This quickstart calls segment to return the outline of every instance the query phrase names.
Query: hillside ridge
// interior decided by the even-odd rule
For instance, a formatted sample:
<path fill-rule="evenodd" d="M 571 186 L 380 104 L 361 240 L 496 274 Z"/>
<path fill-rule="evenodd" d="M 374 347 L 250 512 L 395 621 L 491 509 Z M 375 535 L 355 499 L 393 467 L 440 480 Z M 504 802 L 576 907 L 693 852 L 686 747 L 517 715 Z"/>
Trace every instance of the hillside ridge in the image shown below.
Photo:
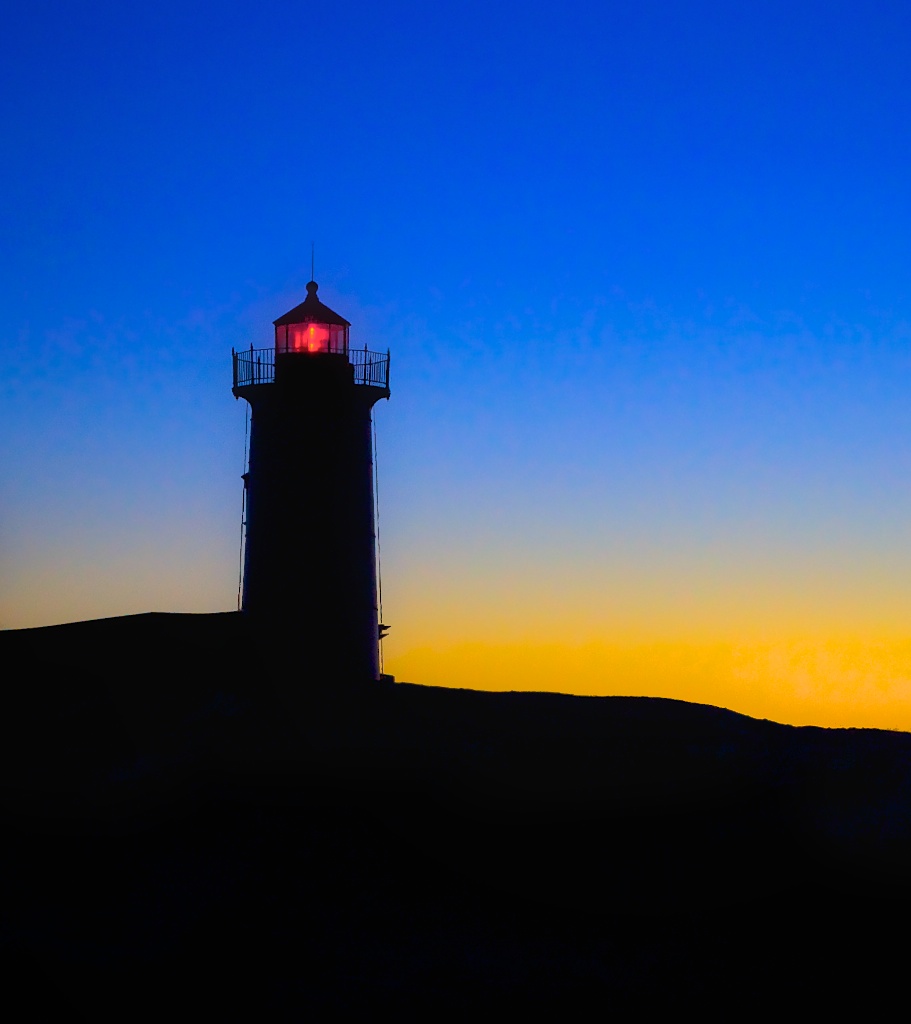
<path fill-rule="evenodd" d="M 518 1006 L 602 989 L 614 998 L 647 998 L 653 969 L 690 998 L 705 984 L 726 988 L 768 956 L 767 931 L 795 962 L 770 964 L 772 988 L 798 983 L 795 966 L 811 940 L 823 962 L 891 955 L 872 939 L 864 947 L 845 937 L 846 922 L 867 936 L 908 901 L 907 865 L 911 856 L 911 735 L 886 731 L 794 727 L 666 698 L 572 696 L 548 692 L 451 690 L 412 684 L 354 684 L 307 666 L 302 652 L 234 612 L 206 616 L 152 614 L 0 633 L 5 682 L 0 689 L 0 805 L 6 866 L 0 896 L 9 910 L 6 943 L 23 978 L 66 978 L 66 1010 L 107 986 L 112 1015 L 118 991 L 160 977 L 161 998 L 191 977 L 208 979 L 225 1005 L 246 999 L 258 1008 L 267 988 L 273 1015 L 391 1005 L 433 1007 L 457 986 L 467 1007 L 487 998 Z M 225 962 L 245 978 L 240 991 L 222 971 Z M 634 936 L 625 950 L 616 945 L 619 933 Z"/>

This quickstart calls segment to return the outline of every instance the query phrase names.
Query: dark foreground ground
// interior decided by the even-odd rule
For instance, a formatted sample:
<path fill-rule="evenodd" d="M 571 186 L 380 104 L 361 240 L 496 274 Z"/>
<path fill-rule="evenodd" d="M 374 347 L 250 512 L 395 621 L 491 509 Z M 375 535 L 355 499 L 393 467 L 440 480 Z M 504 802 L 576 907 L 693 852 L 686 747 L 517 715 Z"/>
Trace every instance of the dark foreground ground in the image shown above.
<path fill-rule="evenodd" d="M 678 701 L 442 690 L 408 685 L 355 687 L 306 673 L 304 658 L 233 614 L 205 616 L 149 615 L 0 634 L 0 941 L 2 1000 L 8 1020 L 132 1020 L 192 1014 L 203 1019 L 317 1020 L 398 1015 L 400 1019 L 541 1017 L 634 1019 L 657 1005 L 727 1019 L 861 1004 L 866 1012 L 907 991 L 911 850 L 911 735 L 870 730 L 797 729 Z"/>

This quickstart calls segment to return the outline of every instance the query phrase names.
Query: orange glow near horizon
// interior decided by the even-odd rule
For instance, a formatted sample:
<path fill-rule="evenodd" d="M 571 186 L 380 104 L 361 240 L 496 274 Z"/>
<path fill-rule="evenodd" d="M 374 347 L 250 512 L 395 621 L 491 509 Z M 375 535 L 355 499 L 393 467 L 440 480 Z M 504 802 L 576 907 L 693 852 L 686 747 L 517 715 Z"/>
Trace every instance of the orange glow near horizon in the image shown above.
<path fill-rule="evenodd" d="M 669 698 L 723 707 L 753 717 L 792 725 L 851 728 L 873 728 L 911 731 L 911 638 L 857 640 L 783 639 L 765 642 L 739 642 L 731 640 L 656 640 L 603 640 L 580 644 L 467 642 L 436 646 L 426 645 L 395 649 L 387 642 L 385 668 L 400 680 L 432 685 L 500 691 L 548 691 L 590 696 L 640 696 Z"/>
<path fill-rule="evenodd" d="M 469 589 L 474 599 L 459 601 L 459 593 L 391 577 L 384 588 L 384 617 L 393 627 L 384 644 L 384 669 L 405 683 L 496 691 L 549 691 L 581 695 L 662 697 L 722 707 L 750 716 L 798 726 L 911 730 L 911 635 L 878 608 L 879 625 L 846 609 L 836 617 L 830 597 L 828 614 L 813 622 L 778 596 L 779 615 L 769 613 L 772 595 L 750 616 L 737 613 L 736 602 L 728 594 L 726 618 L 710 605 L 701 621 L 673 614 L 656 600 L 639 600 L 632 589 L 620 594 L 613 608 L 587 594 L 567 595 L 561 611 L 540 608 L 527 587 L 506 594 L 488 577 L 485 596 L 481 585 Z M 201 552 L 161 542 L 150 552 L 131 552 L 125 537 L 120 559 L 113 562 L 53 546 L 7 579 L 17 597 L 0 600 L 0 627 L 21 628 L 157 610 L 196 612 L 231 610 L 223 595 L 231 590 L 231 577 L 200 574 L 197 588 L 186 587 L 186 565 Z M 211 566 L 224 566 L 224 552 L 216 548 L 206 555 Z"/>
<path fill-rule="evenodd" d="M 525 537 L 470 544 L 463 536 L 452 550 L 429 544 L 414 530 L 384 547 L 384 620 L 392 626 L 384 645 L 384 669 L 402 682 L 495 691 L 530 690 L 600 696 L 627 695 L 670 698 L 717 706 L 790 725 L 911 730 L 911 555 L 896 541 L 887 560 L 856 549 L 839 558 L 829 550 L 776 553 L 747 543 L 738 549 L 679 546 L 658 560 L 626 536 L 616 552 L 537 548 Z M 151 519 L 152 501 L 137 506 L 137 518 L 90 537 L 75 532 L 49 544 L 37 518 L 30 543 L 7 555 L 0 604 L 0 627 L 12 629 L 151 611 L 232 611 L 237 579 L 227 532 L 181 535 L 182 518 Z M 206 525 L 217 512 L 201 506 L 196 521 Z M 85 508 L 78 521 L 91 522 L 93 508 Z"/>
<path fill-rule="evenodd" d="M 764 554 L 727 559 L 725 573 L 717 573 L 707 552 L 677 553 L 677 562 L 651 566 L 643 553 L 632 550 L 611 560 L 539 557 L 534 566 L 502 548 L 479 565 L 454 564 L 444 557 L 400 566 L 401 577 L 384 587 L 384 613 L 393 627 L 383 649 L 385 670 L 400 680 L 430 685 L 503 691 L 524 690 L 579 694 L 663 697 L 713 705 L 790 725 L 911 730 L 911 632 L 905 626 L 911 603 L 905 572 L 898 564 L 862 568 L 814 560 L 767 563 Z"/>

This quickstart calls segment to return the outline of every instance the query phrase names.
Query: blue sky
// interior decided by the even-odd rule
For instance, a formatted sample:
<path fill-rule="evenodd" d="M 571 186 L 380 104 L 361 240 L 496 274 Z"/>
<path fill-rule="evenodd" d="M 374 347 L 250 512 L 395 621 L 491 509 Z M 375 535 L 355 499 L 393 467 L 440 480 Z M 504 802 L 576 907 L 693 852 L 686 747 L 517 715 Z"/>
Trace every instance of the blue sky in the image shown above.
<path fill-rule="evenodd" d="M 911 210 L 908 206 L 911 8 L 901 3 L 646 3 L 628 4 L 156 4 L 21 3 L 10 13 L 1 46 L 3 134 L 0 303 L 5 366 L 0 385 L 0 625 L 16 626 L 149 609 L 229 609 L 235 601 L 244 415 L 230 394 L 230 347 L 268 342 L 271 321 L 303 298 L 313 239 L 321 297 L 351 321 L 353 343 L 392 349 L 393 400 L 378 409 L 384 568 L 392 661 L 432 641 L 436 650 L 497 635 L 579 642 L 614 634 L 812 630 L 900 630 L 911 608 L 908 572 Z"/>

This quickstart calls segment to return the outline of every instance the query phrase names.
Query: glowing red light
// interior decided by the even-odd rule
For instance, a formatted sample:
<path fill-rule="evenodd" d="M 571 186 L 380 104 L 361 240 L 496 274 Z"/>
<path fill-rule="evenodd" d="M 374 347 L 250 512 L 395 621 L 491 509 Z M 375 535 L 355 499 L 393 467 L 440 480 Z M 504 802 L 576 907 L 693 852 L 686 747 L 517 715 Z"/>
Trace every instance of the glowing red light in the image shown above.
<path fill-rule="evenodd" d="M 307 350 L 310 352 L 328 351 L 329 345 L 330 332 L 326 326 L 314 324 L 310 324 L 307 329 Z"/>
<path fill-rule="evenodd" d="M 312 353 L 347 353 L 347 330 L 342 326 L 309 322 L 304 322 L 298 324 L 280 325 L 276 327 L 276 351 L 281 352 Z"/>
<path fill-rule="evenodd" d="M 310 323 L 288 325 L 287 332 L 287 340 L 283 350 L 295 352 L 325 352 L 330 351 L 330 328 L 326 325 Z"/>

